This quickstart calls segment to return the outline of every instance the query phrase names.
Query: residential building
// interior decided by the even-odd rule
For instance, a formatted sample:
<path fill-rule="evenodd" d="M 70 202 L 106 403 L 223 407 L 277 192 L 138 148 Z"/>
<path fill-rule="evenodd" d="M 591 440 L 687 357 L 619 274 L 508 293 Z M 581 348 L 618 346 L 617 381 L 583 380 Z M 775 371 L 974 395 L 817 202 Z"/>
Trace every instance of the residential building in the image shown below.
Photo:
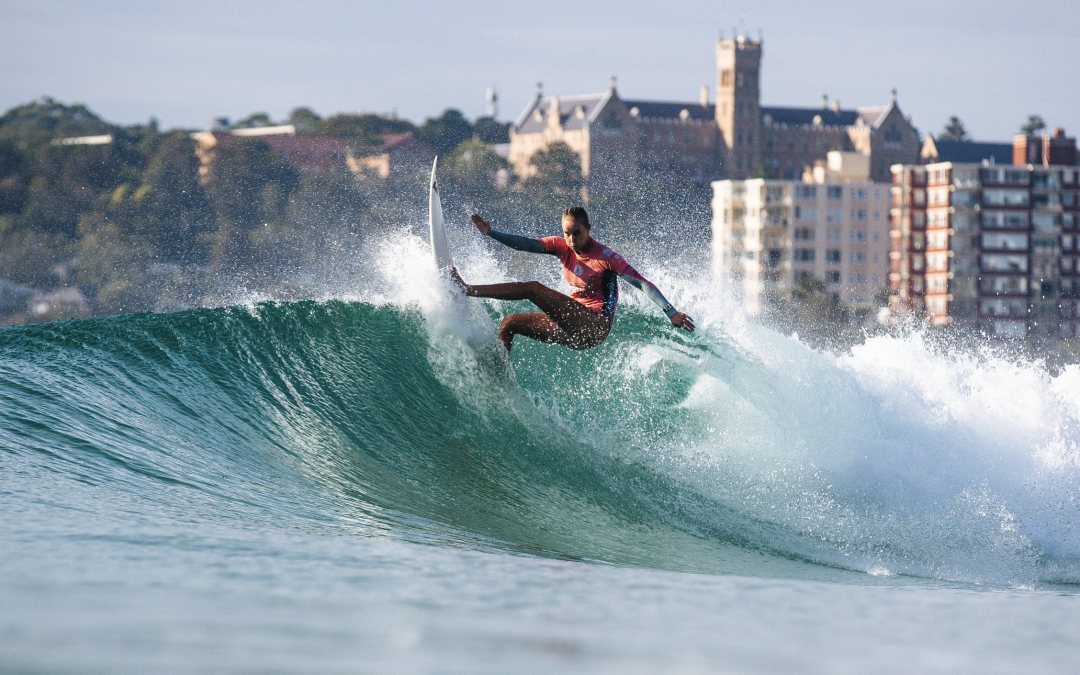
<path fill-rule="evenodd" d="M 721 180 L 713 183 L 713 249 L 714 273 L 740 300 L 748 315 L 760 314 L 772 301 L 788 297 L 800 278 L 811 275 L 824 282 L 827 292 L 843 303 L 858 308 L 875 308 L 888 283 L 890 185 L 869 180 L 869 158 L 859 153 L 831 151 L 826 162 L 805 173 L 804 180 L 766 179 Z"/>
<path fill-rule="evenodd" d="M 226 131 L 213 131 L 197 132 L 191 135 L 196 142 L 196 155 L 200 161 L 198 173 L 200 182 L 205 184 L 209 177 L 210 167 L 217 149 L 246 137 L 257 137 L 278 153 L 297 170 L 301 177 L 325 176 L 348 171 L 347 157 L 350 151 L 348 139 L 325 136 L 297 136 L 293 124 Z"/>
<path fill-rule="evenodd" d="M 430 171 L 436 152 L 432 146 L 417 139 L 409 132 L 389 135 L 380 146 L 365 153 L 349 153 L 346 158 L 347 166 L 359 179 L 374 176 L 385 180 L 392 175 L 398 176 L 420 173 Z"/>
<path fill-rule="evenodd" d="M 897 165 L 892 168 L 890 307 L 894 315 L 926 316 L 935 324 L 956 324 L 991 335 L 1014 337 L 1030 335 L 1056 338 L 1077 336 L 1080 289 L 1077 260 L 1080 255 L 1080 168 L 1074 165 L 1001 165 L 986 163 L 939 162 L 926 165 Z M 1028 138 L 1020 136 L 1014 142 L 1016 147 L 1023 145 L 1027 159 Z"/>

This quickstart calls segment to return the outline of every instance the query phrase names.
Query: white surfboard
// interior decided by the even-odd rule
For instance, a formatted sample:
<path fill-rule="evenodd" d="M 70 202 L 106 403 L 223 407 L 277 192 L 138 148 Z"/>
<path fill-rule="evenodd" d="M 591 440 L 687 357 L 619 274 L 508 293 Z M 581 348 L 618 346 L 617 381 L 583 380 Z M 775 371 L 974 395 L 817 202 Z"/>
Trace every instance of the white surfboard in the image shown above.
<path fill-rule="evenodd" d="M 438 185 L 436 177 L 437 161 L 436 157 L 431 171 L 429 195 L 429 223 L 431 244 L 436 267 L 442 274 L 448 274 L 450 269 L 453 265 L 453 260 L 449 248 Z"/>

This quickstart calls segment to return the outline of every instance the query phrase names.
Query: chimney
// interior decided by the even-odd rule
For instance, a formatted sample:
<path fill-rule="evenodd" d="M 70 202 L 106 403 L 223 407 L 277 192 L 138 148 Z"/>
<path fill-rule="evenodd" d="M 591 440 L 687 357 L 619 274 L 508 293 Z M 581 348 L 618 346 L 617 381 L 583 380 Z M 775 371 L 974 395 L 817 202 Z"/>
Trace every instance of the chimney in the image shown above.
<path fill-rule="evenodd" d="M 702 85 L 700 89 L 700 103 L 702 107 L 707 107 L 709 103 L 709 90 L 707 85 Z"/>
<path fill-rule="evenodd" d="M 838 99 L 834 99 L 832 106 L 833 110 L 839 112 L 840 110 L 840 102 Z"/>

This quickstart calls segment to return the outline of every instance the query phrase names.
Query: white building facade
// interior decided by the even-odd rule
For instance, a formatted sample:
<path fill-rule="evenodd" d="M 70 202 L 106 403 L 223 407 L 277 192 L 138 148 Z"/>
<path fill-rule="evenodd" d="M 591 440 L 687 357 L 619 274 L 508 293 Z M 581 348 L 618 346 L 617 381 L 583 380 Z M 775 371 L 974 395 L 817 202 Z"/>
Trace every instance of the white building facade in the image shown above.
<path fill-rule="evenodd" d="M 847 157 L 856 153 L 829 153 L 828 164 L 807 172 L 803 180 L 753 179 L 713 181 L 713 248 L 714 274 L 740 299 L 747 314 L 758 315 L 772 300 L 789 297 L 797 281 L 811 275 L 824 283 L 827 293 L 850 307 L 862 309 L 876 308 L 888 287 L 890 213 L 890 184 L 868 181 L 868 165 L 863 158 Z"/>

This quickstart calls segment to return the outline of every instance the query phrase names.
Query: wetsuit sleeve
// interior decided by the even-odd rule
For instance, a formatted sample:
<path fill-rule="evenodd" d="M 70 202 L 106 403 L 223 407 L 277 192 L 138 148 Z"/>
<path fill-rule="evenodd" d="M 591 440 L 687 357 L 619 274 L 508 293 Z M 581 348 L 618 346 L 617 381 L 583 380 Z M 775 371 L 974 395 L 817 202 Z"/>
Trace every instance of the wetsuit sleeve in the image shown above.
<path fill-rule="evenodd" d="M 674 315 L 677 311 L 656 287 L 655 285 L 650 282 L 634 270 L 631 266 L 627 265 L 619 274 L 621 278 L 641 291 L 652 301 L 663 310 L 669 319 Z"/>
<path fill-rule="evenodd" d="M 547 248 L 541 240 L 500 232 L 492 229 L 488 236 L 508 247 L 521 251 L 535 253 L 547 253 Z"/>

